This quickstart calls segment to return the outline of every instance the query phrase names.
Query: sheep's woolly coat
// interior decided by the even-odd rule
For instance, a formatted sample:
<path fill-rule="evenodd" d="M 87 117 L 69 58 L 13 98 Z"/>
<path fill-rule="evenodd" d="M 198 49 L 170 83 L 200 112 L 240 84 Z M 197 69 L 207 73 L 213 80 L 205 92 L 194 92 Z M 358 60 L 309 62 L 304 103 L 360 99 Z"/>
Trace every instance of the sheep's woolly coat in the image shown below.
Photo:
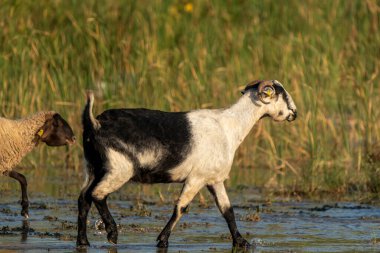
<path fill-rule="evenodd" d="M 12 120 L 0 117 L 0 174 L 4 174 L 12 170 L 12 168 L 20 162 L 25 155 L 32 151 L 34 147 L 38 144 L 38 137 L 37 133 L 42 127 L 48 118 L 55 114 L 55 112 L 51 111 L 37 113 L 29 117 L 24 119 Z"/>

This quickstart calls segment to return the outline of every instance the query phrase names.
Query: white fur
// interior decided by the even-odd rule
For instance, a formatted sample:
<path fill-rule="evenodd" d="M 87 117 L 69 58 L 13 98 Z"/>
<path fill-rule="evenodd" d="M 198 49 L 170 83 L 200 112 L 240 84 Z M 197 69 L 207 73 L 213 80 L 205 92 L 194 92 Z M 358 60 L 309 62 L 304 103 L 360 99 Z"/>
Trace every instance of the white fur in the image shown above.
<path fill-rule="evenodd" d="M 197 178 L 209 178 L 211 181 L 213 177 L 217 177 L 217 171 L 224 167 L 228 166 L 228 161 L 226 165 L 226 159 L 229 155 L 228 144 L 226 141 L 225 135 L 219 121 L 217 120 L 220 110 L 198 110 L 189 113 L 188 116 L 191 126 L 192 138 L 192 150 L 191 152 L 182 164 L 170 171 L 173 181 L 183 181 L 187 178 L 190 178 L 194 176 Z M 232 161 L 232 157 L 228 160 Z"/>
<path fill-rule="evenodd" d="M 132 177 L 134 173 L 133 170 L 133 165 L 131 161 L 123 154 L 112 149 L 109 149 L 107 155 L 108 161 L 108 165 L 107 167 L 108 171 L 101 182 L 97 185 L 92 194 L 94 198 L 102 199 L 108 194 L 117 190 Z"/>
<path fill-rule="evenodd" d="M 83 169 L 84 177 L 85 179 L 81 189 L 82 191 L 90 185 L 90 181 L 89 176 L 90 174 L 88 170 L 88 165 L 87 160 L 83 159 L 83 161 L 84 167 L 83 165 L 84 171 Z"/>
<path fill-rule="evenodd" d="M 154 168 L 157 164 L 161 158 L 164 151 L 165 150 L 161 149 L 155 148 L 157 149 L 151 149 L 143 150 L 142 152 L 138 152 L 137 154 L 137 158 L 140 164 L 140 166 L 147 168 Z"/>
<path fill-rule="evenodd" d="M 156 144 L 156 146 L 153 146 L 149 148 L 139 151 L 133 146 L 125 143 L 120 140 L 117 142 L 123 147 L 134 155 L 137 159 L 141 167 L 147 168 L 147 169 L 155 167 L 163 155 L 167 152 L 163 146 L 161 145 Z"/>
<path fill-rule="evenodd" d="M 227 209 L 231 207 L 231 205 L 223 182 L 219 182 L 219 183 L 212 185 L 211 186 L 215 193 L 214 197 L 217 205 L 221 213 L 225 213 Z"/>
<path fill-rule="evenodd" d="M 274 120 L 283 120 L 288 117 L 290 112 L 286 103 L 281 97 L 267 105 L 254 101 L 255 97 L 253 93 L 248 92 L 235 104 L 228 108 L 216 110 L 199 110 L 193 111 L 188 114 L 188 118 L 191 124 L 192 136 L 193 143 L 192 146 L 192 151 L 184 162 L 176 168 L 171 171 L 171 175 L 174 181 L 182 181 L 188 178 L 198 178 L 204 180 L 206 184 L 211 185 L 225 181 L 228 177 L 236 150 L 250 131 L 255 123 L 265 114 L 270 114 Z M 277 112 L 283 110 L 283 116 L 277 116 Z"/>

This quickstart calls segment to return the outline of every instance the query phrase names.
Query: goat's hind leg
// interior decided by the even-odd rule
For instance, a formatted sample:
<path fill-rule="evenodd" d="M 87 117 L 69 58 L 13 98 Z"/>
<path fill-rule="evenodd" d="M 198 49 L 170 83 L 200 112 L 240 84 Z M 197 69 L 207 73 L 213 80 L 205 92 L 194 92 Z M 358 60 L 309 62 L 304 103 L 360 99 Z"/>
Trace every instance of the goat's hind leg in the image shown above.
<path fill-rule="evenodd" d="M 109 171 L 96 186 L 92 194 L 94 203 L 104 223 L 107 234 L 107 238 L 109 242 L 115 244 L 117 243 L 118 233 L 116 224 L 108 208 L 107 202 L 107 198 L 109 194 L 119 189 L 123 185 L 131 178 L 133 174 L 131 168 L 130 170 L 126 168 L 122 173 L 114 169 L 110 169 Z"/>
<path fill-rule="evenodd" d="M 78 225 L 77 246 L 89 246 L 89 243 L 87 237 L 87 219 L 88 213 L 91 207 L 92 201 L 93 201 L 91 193 L 94 188 L 95 183 L 93 182 L 95 178 L 91 177 L 87 183 L 87 184 L 82 190 L 78 199 Z"/>
<path fill-rule="evenodd" d="M 207 187 L 210 192 L 214 197 L 217 205 L 219 209 L 226 221 L 228 225 L 231 235 L 233 239 L 233 246 L 243 248 L 250 248 L 251 246 L 248 241 L 247 241 L 242 237 L 237 228 L 234 212 L 229 200 L 227 193 L 224 186 L 223 182 L 212 185 L 208 185 Z"/>
<path fill-rule="evenodd" d="M 11 171 L 7 173 L 8 176 L 15 179 L 20 183 L 22 195 L 21 198 L 21 204 L 22 208 L 21 215 L 25 217 L 25 218 L 29 218 L 29 202 L 27 192 L 27 181 L 24 175 L 15 171 Z"/>
<path fill-rule="evenodd" d="M 117 242 L 118 235 L 117 226 L 108 208 L 107 201 L 107 196 L 102 199 L 103 200 L 94 199 L 94 203 L 98 211 L 101 216 L 103 223 L 104 221 L 106 231 L 107 233 L 107 238 L 110 243 L 116 244 Z"/>

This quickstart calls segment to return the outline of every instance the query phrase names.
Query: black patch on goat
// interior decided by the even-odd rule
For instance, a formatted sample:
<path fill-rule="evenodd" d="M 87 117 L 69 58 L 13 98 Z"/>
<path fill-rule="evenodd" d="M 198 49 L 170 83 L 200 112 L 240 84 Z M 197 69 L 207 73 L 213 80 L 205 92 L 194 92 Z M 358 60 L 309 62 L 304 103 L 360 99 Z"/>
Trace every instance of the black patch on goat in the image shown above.
<path fill-rule="evenodd" d="M 101 126 L 97 131 L 96 138 L 98 142 L 103 144 L 103 147 L 111 148 L 126 155 L 130 159 L 133 164 L 135 175 L 131 180 L 144 183 L 167 183 L 172 182 L 169 171 L 181 163 L 190 151 L 191 147 L 191 136 L 190 125 L 185 112 L 179 112 L 175 113 L 144 109 L 111 109 L 104 112 L 96 117 Z M 160 151 L 157 149 L 161 149 L 162 156 L 154 164 L 148 165 L 144 165 L 140 164 L 136 153 L 142 153 L 146 150 L 153 150 Z M 133 147 L 135 153 L 128 149 L 128 146 Z"/>
<path fill-rule="evenodd" d="M 245 90 L 244 88 L 244 92 L 245 92 L 251 89 L 257 90 L 257 89 L 259 85 L 263 80 L 257 80 L 253 81 L 246 85 Z"/>
<path fill-rule="evenodd" d="M 273 86 L 275 90 L 276 94 L 280 95 L 281 93 L 283 97 L 283 99 L 284 99 L 286 103 L 288 108 L 290 109 L 291 108 L 288 95 L 287 92 L 285 92 L 284 88 L 279 85 L 275 84 Z"/>
<path fill-rule="evenodd" d="M 102 139 L 97 138 L 97 134 L 95 136 L 93 130 L 89 130 L 84 127 L 83 136 L 83 142 L 84 154 L 86 161 L 91 165 L 87 167 L 89 176 L 90 176 L 92 181 L 89 186 L 88 193 L 89 191 L 91 195 L 93 190 L 103 178 L 106 173 L 107 173 L 107 169 L 105 165 L 106 161 L 106 150 L 101 143 Z"/>

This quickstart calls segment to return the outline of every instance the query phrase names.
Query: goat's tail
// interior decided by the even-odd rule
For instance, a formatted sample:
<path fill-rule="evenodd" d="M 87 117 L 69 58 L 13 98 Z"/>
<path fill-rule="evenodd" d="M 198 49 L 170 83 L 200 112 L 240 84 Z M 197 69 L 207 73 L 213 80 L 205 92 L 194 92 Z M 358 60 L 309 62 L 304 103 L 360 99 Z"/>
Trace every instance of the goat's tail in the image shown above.
<path fill-rule="evenodd" d="M 100 128 L 100 124 L 99 122 L 94 116 L 92 111 L 93 107 L 94 99 L 94 95 L 92 91 L 87 91 L 86 94 L 87 98 L 87 102 L 84 109 L 82 116 L 82 122 L 84 131 L 85 130 L 96 130 Z"/>

